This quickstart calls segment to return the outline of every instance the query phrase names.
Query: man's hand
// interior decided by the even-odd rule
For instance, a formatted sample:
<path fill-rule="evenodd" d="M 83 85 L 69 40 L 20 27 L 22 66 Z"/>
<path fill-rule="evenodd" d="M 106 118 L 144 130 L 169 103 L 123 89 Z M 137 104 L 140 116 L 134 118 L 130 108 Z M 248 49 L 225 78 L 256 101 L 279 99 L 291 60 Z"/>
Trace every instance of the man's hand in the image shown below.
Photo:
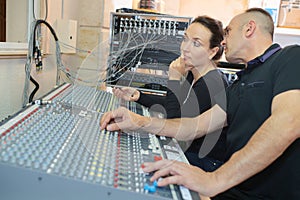
<path fill-rule="evenodd" d="M 205 172 L 199 168 L 185 163 L 172 160 L 161 160 L 156 162 L 150 163 L 148 162 L 143 164 L 142 167 L 144 172 L 149 172 L 156 171 L 152 177 L 151 177 L 150 181 L 155 181 L 161 178 L 158 182 L 158 186 L 165 186 L 171 184 L 176 184 L 185 186 L 185 187 L 197 192 L 201 195 L 210 197 L 216 195 L 215 190 L 217 187 L 217 183 L 216 178 L 213 173 Z"/>
<path fill-rule="evenodd" d="M 121 107 L 117 109 L 116 110 L 104 113 L 100 121 L 100 127 L 103 131 L 103 129 L 107 129 L 108 131 L 123 130 L 136 130 L 141 128 L 150 123 L 150 119 L 132 112 L 125 108 Z"/>

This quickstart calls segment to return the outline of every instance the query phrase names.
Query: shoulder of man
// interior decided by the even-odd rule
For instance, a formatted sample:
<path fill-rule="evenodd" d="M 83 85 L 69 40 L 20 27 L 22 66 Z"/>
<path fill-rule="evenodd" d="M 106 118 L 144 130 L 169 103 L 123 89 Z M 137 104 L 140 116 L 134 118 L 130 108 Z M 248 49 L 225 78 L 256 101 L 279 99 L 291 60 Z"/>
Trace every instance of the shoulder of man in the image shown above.
<path fill-rule="evenodd" d="M 294 45 L 288 45 L 284 47 L 277 53 L 274 56 L 273 55 L 271 60 L 275 61 L 276 59 L 277 64 L 282 63 L 278 61 L 284 61 L 282 60 L 288 61 L 288 59 L 300 60 L 300 45 L 296 44 L 292 44 Z"/>
<path fill-rule="evenodd" d="M 296 44 L 292 44 L 294 45 L 288 45 L 282 48 L 283 53 L 284 52 L 287 52 L 296 51 L 296 52 L 300 51 L 300 45 Z"/>

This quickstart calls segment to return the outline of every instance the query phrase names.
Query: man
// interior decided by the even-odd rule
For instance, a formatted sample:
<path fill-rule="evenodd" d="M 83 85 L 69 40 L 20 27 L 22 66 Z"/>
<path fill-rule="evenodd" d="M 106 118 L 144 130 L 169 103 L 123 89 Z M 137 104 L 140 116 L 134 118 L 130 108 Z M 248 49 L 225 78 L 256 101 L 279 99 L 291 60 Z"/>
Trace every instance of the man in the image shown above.
<path fill-rule="evenodd" d="M 160 135 L 170 136 L 174 137 L 174 133 L 183 138 L 197 125 L 195 136 L 200 137 L 224 126 L 228 126 L 227 141 L 226 162 L 218 169 L 210 174 L 196 167 L 175 161 L 164 160 L 153 163 L 146 163 L 142 166 L 145 172 L 156 171 L 151 180 L 153 181 L 161 177 L 165 177 L 158 182 L 159 187 L 169 184 L 176 184 L 183 185 L 205 196 L 213 197 L 213 199 L 300 199 L 300 139 L 300 106 L 299 102 L 300 96 L 300 68 L 298 63 L 300 52 L 300 46 L 290 46 L 283 49 L 277 44 L 273 44 L 273 34 L 274 28 L 271 16 L 264 9 L 253 8 L 233 18 L 225 30 L 225 38 L 223 42 L 227 61 L 235 63 L 245 63 L 247 67 L 239 75 L 239 80 L 232 84 L 227 90 L 227 107 L 221 104 L 216 105 L 206 112 L 195 118 L 189 119 L 163 120 L 139 116 L 121 109 L 105 114 L 101 121 L 101 127 L 109 130 L 118 129 L 130 130 L 135 129 L 140 129 Z M 108 124 L 113 118 L 115 123 Z"/>

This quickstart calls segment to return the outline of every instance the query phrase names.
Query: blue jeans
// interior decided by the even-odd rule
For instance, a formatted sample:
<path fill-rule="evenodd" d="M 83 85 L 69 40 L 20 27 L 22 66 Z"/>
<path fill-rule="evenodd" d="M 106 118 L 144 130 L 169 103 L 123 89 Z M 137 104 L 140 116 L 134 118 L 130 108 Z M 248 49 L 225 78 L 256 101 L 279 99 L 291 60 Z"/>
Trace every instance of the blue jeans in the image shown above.
<path fill-rule="evenodd" d="M 214 171 L 220 167 L 224 162 L 218 160 L 210 157 L 206 157 L 200 158 L 199 159 L 198 154 L 189 152 L 185 152 L 185 154 L 190 164 L 198 167 L 202 169 L 207 172 L 211 172 Z"/>

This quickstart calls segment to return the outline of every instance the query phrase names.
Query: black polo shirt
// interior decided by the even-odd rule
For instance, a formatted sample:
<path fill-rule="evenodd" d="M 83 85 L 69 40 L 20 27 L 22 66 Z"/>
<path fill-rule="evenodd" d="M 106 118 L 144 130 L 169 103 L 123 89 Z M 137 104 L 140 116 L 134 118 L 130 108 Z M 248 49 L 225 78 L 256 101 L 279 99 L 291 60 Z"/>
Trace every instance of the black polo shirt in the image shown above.
<path fill-rule="evenodd" d="M 228 118 L 227 147 L 226 159 L 230 158 L 232 154 L 242 148 L 248 141 L 255 132 L 271 114 L 271 106 L 273 98 L 277 95 L 283 92 L 294 89 L 300 89 L 300 46 L 296 45 L 291 46 L 281 49 L 278 44 L 273 44 L 264 54 L 249 62 L 246 69 L 238 74 L 239 79 L 227 89 L 227 114 Z M 221 197 L 233 197 L 237 199 L 300 199 L 300 142 L 298 138 L 279 158 L 263 171 L 259 173 L 220 196 Z M 233 191 L 234 195 L 229 193 Z"/>

